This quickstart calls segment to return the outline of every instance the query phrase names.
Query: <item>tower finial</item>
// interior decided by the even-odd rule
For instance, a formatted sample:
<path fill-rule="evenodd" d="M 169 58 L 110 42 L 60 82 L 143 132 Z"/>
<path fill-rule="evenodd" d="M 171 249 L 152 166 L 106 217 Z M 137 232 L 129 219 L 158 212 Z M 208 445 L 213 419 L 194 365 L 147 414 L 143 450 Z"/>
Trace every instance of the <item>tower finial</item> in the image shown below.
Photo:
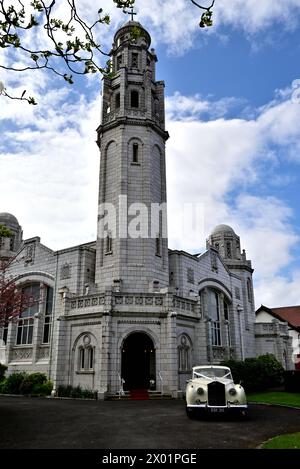
<path fill-rule="evenodd" d="M 125 9 L 123 9 L 123 11 L 126 15 L 127 14 L 131 15 L 131 21 L 134 21 L 134 15 L 138 15 L 136 14 L 138 13 L 134 12 L 134 6 L 130 7 L 130 9 L 132 11 L 129 11 Z"/>

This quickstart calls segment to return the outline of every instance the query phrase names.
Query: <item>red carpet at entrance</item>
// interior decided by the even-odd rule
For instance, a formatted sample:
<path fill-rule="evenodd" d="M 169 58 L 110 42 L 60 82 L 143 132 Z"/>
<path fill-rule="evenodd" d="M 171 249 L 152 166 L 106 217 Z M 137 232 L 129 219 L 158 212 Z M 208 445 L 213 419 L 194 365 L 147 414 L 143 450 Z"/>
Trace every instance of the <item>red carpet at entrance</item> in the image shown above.
<path fill-rule="evenodd" d="M 133 389 L 135 390 L 130 390 L 130 398 L 133 400 L 147 400 L 149 399 L 149 395 L 147 390 L 145 389 Z"/>

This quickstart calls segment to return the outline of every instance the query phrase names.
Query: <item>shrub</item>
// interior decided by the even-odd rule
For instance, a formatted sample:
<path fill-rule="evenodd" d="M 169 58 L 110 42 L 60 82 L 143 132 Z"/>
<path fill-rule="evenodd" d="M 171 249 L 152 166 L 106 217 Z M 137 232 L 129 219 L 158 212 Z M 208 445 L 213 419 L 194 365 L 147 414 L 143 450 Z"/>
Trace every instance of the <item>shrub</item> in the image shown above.
<path fill-rule="evenodd" d="M 31 394 L 33 396 L 47 396 L 51 395 L 51 392 L 53 388 L 53 384 L 51 381 L 47 381 L 41 384 L 35 384 L 32 389 Z"/>
<path fill-rule="evenodd" d="M 59 385 L 57 389 L 57 395 L 60 397 L 82 398 L 93 399 L 97 399 L 97 392 L 89 389 L 83 389 L 79 386 L 73 387 L 70 385 Z"/>
<path fill-rule="evenodd" d="M 47 380 L 47 376 L 43 373 L 36 372 L 25 376 L 20 386 L 20 393 L 23 394 L 31 394 L 35 386 L 39 386 L 44 384 Z"/>
<path fill-rule="evenodd" d="M 82 398 L 93 399 L 97 399 L 97 391 L 95 391 L 88 389 L 83 389 L 81 392 Z"/>
<path fill-rule="evenodd" d="M 0 394 L 5 394 L 6 392 L 6 379 L 5 379 L 1 381 L 0 384 Z"/>
<path fill-rule="evenodd" d="M 10 375 L 6 378 L 5 383 L 2 389 L 2 392 L 8 394 L 20 394 L 20 388 L 22 383 L 24 379 L 27 375 L 25 372 L 15 372 Z"/>
<path fill-rule="evenodd" d="M 81 398 L 82 396 L 82 391 L 80 387 L 81 386 L 79 386 L 71 388 L 70 397 L 75 398 Z"/>
<path fill-rule="evenodd" d="M 268 354 L 266 355 L 262 355 L 255 358 L 247 358 L 243 361 L 230 360 L 222 362 L 222 365 L 230 367 L 232 372 L 233 378 L 235 382 L 241 381 L 246 391 L 257 391 L 277 386 L 282 384 L 284 370 L 282 366 L 275 357 L 274 355 Z"/>
<path fill-rule="evenodd" d="M 72 391 L 72 386 L 68 385 L 59 385 L 57 389 L 57 395 L 60 397 L 70 397 L 71 389 Z"/>
<path fill-rule="evenodd" d="M 4 365 L 0 363 L 0 382 L 4 380 L 5 378 L 5 373 L 7 369 L 7 366 Z"/>

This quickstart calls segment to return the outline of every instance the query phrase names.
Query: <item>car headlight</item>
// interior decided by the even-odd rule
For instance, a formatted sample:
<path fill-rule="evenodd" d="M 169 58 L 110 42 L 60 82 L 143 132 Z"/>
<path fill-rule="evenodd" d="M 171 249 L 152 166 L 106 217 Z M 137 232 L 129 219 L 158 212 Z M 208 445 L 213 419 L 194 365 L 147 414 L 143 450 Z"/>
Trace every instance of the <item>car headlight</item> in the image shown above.
<path fill-rule="evenodd" d="M 199 395 L 203 395 L 205 391 L 204 390 L 202 387 L 200 387 L 197 389 L 197 392 Z"/>
<path fill-rule="evenodd" d="M 230 388 L 232 389 L 228 389 L 230 390 L 228 391 L 231 396 L 235 396 L 237 393 L 236 389 L 234 388 Z"/>

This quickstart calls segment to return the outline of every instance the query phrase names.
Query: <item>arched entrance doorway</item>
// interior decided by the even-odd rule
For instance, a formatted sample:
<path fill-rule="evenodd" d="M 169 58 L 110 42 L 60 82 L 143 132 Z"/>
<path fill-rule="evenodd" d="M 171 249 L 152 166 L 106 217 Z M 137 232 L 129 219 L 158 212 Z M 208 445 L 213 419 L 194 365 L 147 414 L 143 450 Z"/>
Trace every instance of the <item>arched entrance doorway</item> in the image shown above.
<path fill-rule="evenodd" d="M 155 351 L 153 341 L 146 333 L 140 332 L 136 332 L 131 334 L 124 340 L 121 351 L 122 355 L 122 367 L 121 369 L 122 377 L 125 381 L 124 390 L 141 389 L 155 389 Z"/>

